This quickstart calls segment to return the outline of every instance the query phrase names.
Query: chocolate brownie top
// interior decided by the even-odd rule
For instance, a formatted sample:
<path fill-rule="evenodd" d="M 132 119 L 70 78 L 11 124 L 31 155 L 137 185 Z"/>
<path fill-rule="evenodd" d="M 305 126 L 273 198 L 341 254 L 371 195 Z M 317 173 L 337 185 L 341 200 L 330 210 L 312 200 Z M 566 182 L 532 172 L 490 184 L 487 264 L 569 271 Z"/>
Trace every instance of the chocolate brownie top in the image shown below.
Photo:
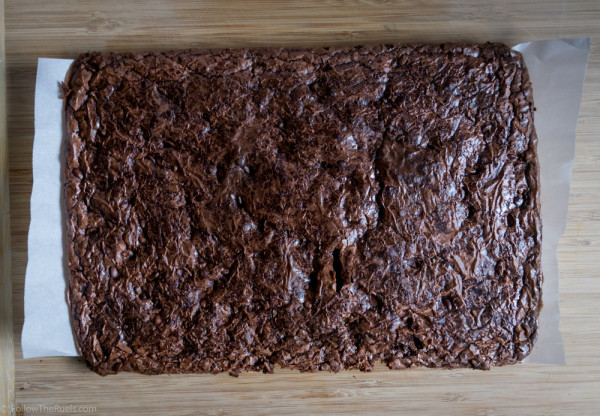
<path fill-rule="evenodd" d="M 65 192 L 70 280 L 68 295 L 77 345 L 91 369 L 103 375 L 123 370 L 147 373 L 272 371 L 275 364 L 304 371 L 356 369 L 369 370 L 377 360 L 393 368 L 412 366 L 481 368 L 515 362 L 529 354 L 536 337 L 541 295 L 541 230 L 538 169 L 531 86 L 521 55 L 502 44 L 381 46 L 349 48 L 212 50 L 139 53 L 85 53 L 75 60 L 64 83 L 67 123 Z"/>

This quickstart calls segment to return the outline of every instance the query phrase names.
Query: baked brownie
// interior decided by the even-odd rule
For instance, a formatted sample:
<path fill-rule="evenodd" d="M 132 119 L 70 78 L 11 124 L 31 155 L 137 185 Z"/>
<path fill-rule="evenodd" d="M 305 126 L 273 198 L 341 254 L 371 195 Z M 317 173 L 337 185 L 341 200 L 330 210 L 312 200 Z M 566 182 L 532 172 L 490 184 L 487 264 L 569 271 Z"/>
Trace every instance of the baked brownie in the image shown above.
<path fill-rule="evenodd" d="M 502 44 L 370 46 L 350 48 L 207 50 L 139 53 L 85 53 L 75 60 L 64 83 L 67 123 L 65 189 L 70 283 L 68 294 L 77 346 L 91 369 L 103 375 L 123 370 L 150 373 L 273 371 L 275 364 L 304 371 L 353 369 L 370 370 L 377 360 L 394 369 L 413 366 L 481 368 L 517 362 L 529 353 L 536 338 L 541 300 L 541 230 L 538 168 L 531 84 L 521 55 Z"/>

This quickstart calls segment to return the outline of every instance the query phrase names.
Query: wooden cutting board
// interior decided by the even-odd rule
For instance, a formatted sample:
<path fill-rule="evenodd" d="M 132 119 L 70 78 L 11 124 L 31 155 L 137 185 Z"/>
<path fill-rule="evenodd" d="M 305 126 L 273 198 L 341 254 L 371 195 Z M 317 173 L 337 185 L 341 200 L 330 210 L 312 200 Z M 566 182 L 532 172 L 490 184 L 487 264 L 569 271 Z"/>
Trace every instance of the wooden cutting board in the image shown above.
<path fill-rule="evenodd" d="M 3 288 L 12 283 L 14 358 L 14 381 L 10 375 L 13 361 L 11 349 L 2 347 L 2 400 L 13 391 L 18 414 L 51 413 L 55 406 L 89 406 L 61 410 L 94 410 L 98 414 L 357 414 L 361 413 L 556 414 L 600 414 L 600 267 L 600 142 L 597 137 L 600 131 L 600 4 L 597 0 L 561 2 L 551 1 L 483 1 L 475 8 L 458 1 L 250 1 L 136 1 L 114 0 L 54 1 L 4 0 L 7 95 L 8 157 L 10 181 L 10 228 L 11 256 L 3 274 Z M 380 365 L 371 373 L 352 372 L 307 374 L 278 370 L 275 375 L 245 374 L 236 379 L 227 375 L 144 376 L 125 374 L 103 378 L 91 373 L 78 358 L 21 359 L 20 336 L 23 320 L 23 294 L 32 175 L 31 170 L 34 86 L 37 56 L 71 58 L 86 50 L 128 50 L 254 46 L 290 46 L 345 45 L 380 42 L 499 41 L 511 44 L 549 38 L 592 36 L 592 52 L 581 109 L 567 231 L 559 247 L 562 324 L 567 362 L 565 366 L 521 364 L 487 371 L 413 369 L 393 372 Z M 8 312 L 0 324 L 2 342 L 10 339 Z M 11 293 L 4 291 L 4 307 Z M 3 252 L 6 257 L 8 247 L 5 242 Z"/>

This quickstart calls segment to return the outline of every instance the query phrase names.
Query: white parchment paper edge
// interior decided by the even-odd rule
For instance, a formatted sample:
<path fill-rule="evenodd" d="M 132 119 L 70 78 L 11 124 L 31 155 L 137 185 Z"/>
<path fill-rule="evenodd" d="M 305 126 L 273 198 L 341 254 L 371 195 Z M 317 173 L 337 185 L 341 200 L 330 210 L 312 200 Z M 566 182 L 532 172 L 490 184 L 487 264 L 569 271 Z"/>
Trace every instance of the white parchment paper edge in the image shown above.
<path fill-rule="evenodd" d="M 559 276 L 557 250 L 560 237 L 564 234 L 566 227 L 570 183 L 574 158 L 577 123 L 584 81 L 590 50 L 590 38 L 536 41 L 520 44 L 513 48 L 523 54 L 529 73 L 533 88 L 534 102 L 537 110 L 534 115 L 536 131 L 538 136 L 538 155 L 540 164 L 542 221 L 543 230 L 542 235 L 543 307 L 540 314 L 538 339 L 531 353 L 523 362 L 555 364 L 565 364 L 563 340 L 559 328 L 560 315 L 559 308 Z"/>

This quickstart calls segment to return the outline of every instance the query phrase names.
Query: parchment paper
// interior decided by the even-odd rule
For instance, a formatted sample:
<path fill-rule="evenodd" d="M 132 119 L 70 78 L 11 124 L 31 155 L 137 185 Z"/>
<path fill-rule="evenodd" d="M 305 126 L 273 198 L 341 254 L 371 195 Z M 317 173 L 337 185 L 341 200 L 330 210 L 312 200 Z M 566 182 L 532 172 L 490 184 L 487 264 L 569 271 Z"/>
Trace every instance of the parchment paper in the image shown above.
<path fill-rule="evenodd" d="M 565 362 L 562 339 L 559 329 L 558 277 L 558 264 L 556 251 L 560 236 L 565 232 L 570 182 L 575 148 L 575 135 L 584 79 L 590 48 L 590 38 L 571 40 L 560 39 L 525 43 L 513 47 L 524 55 L 533 86 L 535 106 L 535 125 L 538 136 L 538 152 L 540 161 L 543 238 L 542 250 L 543 290 L 543 307 L 541 312 L 538 340 L 531 354 L 526 358 L 526 362 L 561 364 Z M 35 133 L 33 151 L 33 186 L 31 200 L 31 220 L 28 241 L 28 261 L 25 284 L 25 320 L 22 335 L 23 358 L 53 356 L 77 356 L 66 299 L 67 273 L 64 260 L 64 221 L 62 205 L 62 181 L 63 103 L 60 97 L 59 82 L 63 81 L 72 60 L 39 58 L 35 97 Z"/>
<path fill-rule="evenodd" d="M 66 298 L 66 287 L 67 277 L 63 243 L 64 221 L 62 206 L 62 157 L 61 148 L 64 140 L 63 129 L 63 102 L 60 98 L 59 82 L 63 81 L 72 60 L 64 60 L 39 58 L 38 63 L 35 96 L 34 122 L 35 128 L 32 159 L 33 181 L 31 200 L 31 217 L 28 238 L 28 261 L 26 271 L 24 308 L 25 318 L 21 342 L 24 358 L 51 356 L 78 356 L 71 327 Z"/>
<path fill-rule="evenodd" d="M 540 314 L 538 339 L 535 346 L 525 362 L 564 364 L 565 360 L 562 338 L 559 328 L 559 278 L 557 249 L 560 237 L 565 233 L 566 225 L 570 183 L 575 149 L 576 129 L 585 75 L 590 49 L 590 37 L 571 40 L 552 40 L 531 42 L 518 45 L 513 48 L 523 54 L 530 76 L 533 88 L 534 104 L 537 110 L 534 115 L 536 132 L 538 136 L 538 154 L 540 165 L 541 186 L 542 236 L 543 307 Z"/>

